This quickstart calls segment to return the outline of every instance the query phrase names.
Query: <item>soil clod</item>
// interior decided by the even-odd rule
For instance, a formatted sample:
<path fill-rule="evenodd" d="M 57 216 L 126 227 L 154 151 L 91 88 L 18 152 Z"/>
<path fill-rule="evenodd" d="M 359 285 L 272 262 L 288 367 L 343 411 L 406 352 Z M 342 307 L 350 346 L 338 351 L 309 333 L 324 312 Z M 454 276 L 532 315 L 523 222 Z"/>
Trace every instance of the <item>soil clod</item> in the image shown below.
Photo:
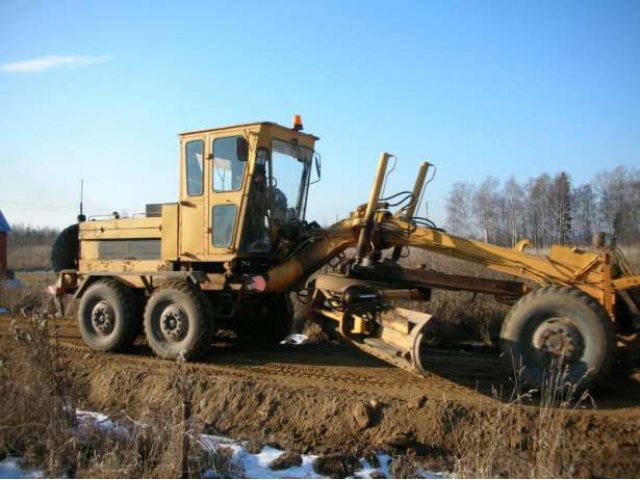
<path fill-rule="evenodd" d="M 263 443 L 260 441 L 256 439 L 252 438 L 247 441 L 245 445 L 245 449 L 248 453 L 253 454 L 258 454 L 262 451 L 263 447 Z"/>
<path fill-rule="evenodd" d="M 301 455 L 297 453 L 293 452 L 285 452 L 278 457 L 270 463 L 269 468 L 272 470 L 284 470 L 293 467 L 298 467 L 302 465 L 303 461 Z"/>
<path fill-rule="evenodd" d="M 354 407 L 352 411 L 355 421 L 357 425 L 360 429 L 365 429 L 371 425 L 372 417 L 373 413 L 373 409 L 370 404 L 358 403 Z"/>
<path fill-rule="evenodd" d="M 352 475 L 355 471 L 360 470 L 362 466 L 359 461 L 354 455 L 348 454 L 331 454 L 319 457 L 314 461 L 313 466 L 314 471 L 318 474 L 333 478 L 345 478 Z"/>
<path fill-rule="evenodd" d="M 420 395 L 422 396 L 413 397 L 408 403 L 408 407 L 411 409 L 418 409 L 422 408 L 427 404 L 428 400 L 427 396 L 425 395 Z"/>
<path fill-rule="evenodd" d="M 388 449 L 395 453 L 401 453 L 406 452 L 408 448 L 412 447 L 415 443 L 415 436 L 413 432 L 397 432 L 388 439 L 385 443 Z"/>

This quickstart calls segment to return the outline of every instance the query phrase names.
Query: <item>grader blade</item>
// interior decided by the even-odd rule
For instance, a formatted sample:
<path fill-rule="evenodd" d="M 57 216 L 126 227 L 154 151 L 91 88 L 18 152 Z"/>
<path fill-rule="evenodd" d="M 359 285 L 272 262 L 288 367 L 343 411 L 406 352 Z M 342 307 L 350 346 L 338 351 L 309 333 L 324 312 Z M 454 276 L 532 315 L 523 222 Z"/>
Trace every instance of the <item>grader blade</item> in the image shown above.
<path fill-rule="evenodd" d="M 385 311 L 378 313 L 375 323 L 375 331 L 370 334 L 356 333 L 362 330 L 373 321 L 368 314 L 359 315 L 347 312 L 339 312 L 328 309 L 317 309 L 316 313 L 327 319 L 337 322 L 337 329 L 342 337 L 352 345 L 372 356 L 412 373 L 422 376 L 427 374 L 426 350 L 424 342 L 425 338 L 425 330 L 432 315 L 397 307 L 392 307 Z"/>
<path fill-rule="evenodd" d="M 426 327 L 429 321 L 433 318 L 431 314 L 414 311 L 398 307 L 394 307 L 380 314 L 382 325 L 379 337 L 366 337 L 357 347 L 377 357 L 411 372 L 424 376 L 427 372 L 426 351 L 424 343 Z M 387 361 L 384 357 L 390 357 Z"/>
<path fill-rule="evenodd" d="M 359 349 L 388 363 L 413 373 L 421 375 L 426 374 L 426 367 L 424 343 L 428 322 L 433 318 L 431 314 L 419 312 L 394 306 L 388 303 L 395 300 L 427 300 L 431 292 L 425 290 L 388 288 L 385 284 L 378 282 L 369 282 L 354 278 L 337 275 L 323 274 L 316 279 L 316 293 L 312 304 L 313 314 L 318 317 L 332 321 L 341 337 Z"/>

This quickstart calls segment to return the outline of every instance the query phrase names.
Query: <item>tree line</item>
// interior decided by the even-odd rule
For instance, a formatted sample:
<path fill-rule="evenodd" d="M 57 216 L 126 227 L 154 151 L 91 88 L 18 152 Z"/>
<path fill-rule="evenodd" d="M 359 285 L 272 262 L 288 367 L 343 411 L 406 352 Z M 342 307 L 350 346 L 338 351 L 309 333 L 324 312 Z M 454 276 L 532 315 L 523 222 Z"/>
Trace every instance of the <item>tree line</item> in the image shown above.
<path fill-rule="evenodd" d="M 8 236 L 10 247 L 26 247 L 35 246 L 52 245 L 59 231 L 56 229 L 48 227 L 33 227 L 19 223 L 11 224 L 11 231 Z"/>
<path fill-rule="evenodd" d="M 569 173 L 561 171 L 553 176 L 544 173 L 521 184 L 513 176 L 503 182 L 492 176 L 487 177 L 479 184 L 458 181 L 451 187 L 446 200 L 446 229 L 452 233 L 504 246 L 513 246 L 520 238 L 528 238 L 535 247 L 542 248 L 554 243 L 583 245 L 591 243 L 593 235 L 598 232 L 605 232 L 609 240 L 621 244 L 636 243 L 640 238 L 640 170 L 621 166 L 596 174 L 592 181 L 583 185 L 573 186 Z"/>

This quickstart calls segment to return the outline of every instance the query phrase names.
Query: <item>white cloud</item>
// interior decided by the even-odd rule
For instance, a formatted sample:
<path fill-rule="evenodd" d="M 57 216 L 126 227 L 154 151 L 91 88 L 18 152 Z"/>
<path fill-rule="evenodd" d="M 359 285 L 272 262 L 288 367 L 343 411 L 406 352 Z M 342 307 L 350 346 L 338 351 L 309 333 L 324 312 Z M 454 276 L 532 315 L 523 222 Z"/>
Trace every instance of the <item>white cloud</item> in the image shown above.
<path fill-rule="evenodd" d="M 0 71 L 11 73 L 37 73 L 54 68 L 63 67 L 78 67 L 96 63 L 100 63 L 108 60 L 109 56 L 95 56 L 73 55 L 67 56 L 53 55 L 49 55 L 28 60 L 4 64 L 0 66 Z"/>

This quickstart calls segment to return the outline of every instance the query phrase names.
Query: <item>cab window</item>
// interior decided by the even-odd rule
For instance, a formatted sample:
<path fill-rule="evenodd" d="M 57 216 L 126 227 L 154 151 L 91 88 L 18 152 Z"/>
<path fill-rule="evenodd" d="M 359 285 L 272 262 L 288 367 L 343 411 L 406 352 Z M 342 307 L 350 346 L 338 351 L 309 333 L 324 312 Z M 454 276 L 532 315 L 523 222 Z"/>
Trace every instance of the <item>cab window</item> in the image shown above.
<path fill-rule="evenodd" d="M 237 212 L 237 206 L 234 204 L 223 204 L 221 205 L 217 205 L 212 208 L 212 243 L 214 247 L 230 247 L 233 234 Z"/>
<path fill-rule="evenodd" d="M 213 190 L 219 192 L 238 190 L 241 188 L 246 164 L 247 149 L 247 143 L 244 137 L 240 136 L 233 136 L 220 138 L 213 140 L 212 148 L 213 156 L 212 182 Z"/>
<path fill-rule="evenodd" d="M 186 175 L 187 189 L 187 195 L 192 196 L 203 195 L 203 165 L 204 143 L 201 139 L 187 142 L 185 149 Z"/>

